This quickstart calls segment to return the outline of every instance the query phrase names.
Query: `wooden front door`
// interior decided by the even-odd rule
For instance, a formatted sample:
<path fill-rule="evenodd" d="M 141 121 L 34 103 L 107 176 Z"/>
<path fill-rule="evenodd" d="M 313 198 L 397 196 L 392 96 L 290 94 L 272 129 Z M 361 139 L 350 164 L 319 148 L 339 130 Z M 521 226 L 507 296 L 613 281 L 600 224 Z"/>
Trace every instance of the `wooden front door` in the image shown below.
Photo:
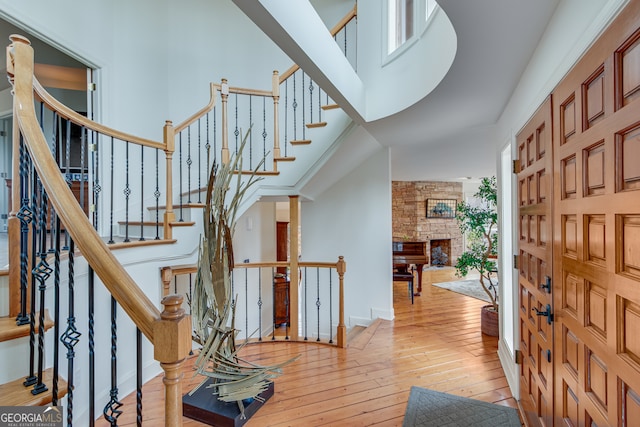
<path fill-rule="evenodd" d="M 518 210 L 519 232 L 518 269 L 520 350 L 522 355 L 520 370 L 520 384 L 521 404 L 530 425 L 553 426 L 553 368 L 552 359 L 555 352 L 554 348 L 552 314 L 553 310 L 552 287 L 548 286 L 552 269 L 552 228 L 551 213 L 553 188 L 552 155 L 551 96 L 538 108 L 538 110 L 516 137 L 518 152 Z"/>
<path fill-rule="evenodd" d="M 579 426 L 640 426 L 640 0 L 633 0 L 558 86 L 554 93 L 554 174 L 557 178 L 554 195 L 554 299 L 556 314 L 555 395 L 556 425 Z"/>

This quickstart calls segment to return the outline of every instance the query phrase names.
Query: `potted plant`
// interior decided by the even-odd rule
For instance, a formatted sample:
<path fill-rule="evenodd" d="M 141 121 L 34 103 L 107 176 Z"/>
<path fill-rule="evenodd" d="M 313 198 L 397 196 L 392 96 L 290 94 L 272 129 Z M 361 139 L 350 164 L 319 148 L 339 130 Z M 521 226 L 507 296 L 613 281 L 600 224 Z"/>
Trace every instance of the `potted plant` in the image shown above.
<path fill-rule="evenodd" d="M 478 271 L 480 284 L 490 300 L 490 304 L 482 308 L 481 325 L 482 332 L 488 335 L 498 336 L 498 293 L 496 276 L 497 268 L 497 192 L 496 176 L 488 178 L 482 178 L 478 191 L 473 195 L 476 199 L 474 203 L 462 202 L 457 205 L 456 216 L 461 232 L 467 235 L 467 250 L 458 258 L 455 266 L 457 275 L 464 278 L 470 270 Z"/>

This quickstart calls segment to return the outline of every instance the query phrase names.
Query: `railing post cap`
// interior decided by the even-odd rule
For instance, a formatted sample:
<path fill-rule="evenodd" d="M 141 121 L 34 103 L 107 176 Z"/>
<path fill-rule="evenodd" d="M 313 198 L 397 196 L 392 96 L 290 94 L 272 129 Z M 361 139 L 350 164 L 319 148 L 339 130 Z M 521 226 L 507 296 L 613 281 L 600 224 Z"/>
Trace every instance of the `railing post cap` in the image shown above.
<path fill-rule="evenodd" d="M 164 307 L 161 317 L 164 320 L 172 320 L 179 319 L 184 316 L 184 309 L 181 308 L 184 299 L 182 295 L 173 294 L 167 296 L 163 298 L 161 302 Z"/>
<path fill-rule="evenodd" d="M 22 43 L 27 45 L 31 45 L 30 40 L 27 38 L 21 35 L 17 34 L 11 34 L 9 37 L 10 40 L 15 43 L 15 42 Z"/>

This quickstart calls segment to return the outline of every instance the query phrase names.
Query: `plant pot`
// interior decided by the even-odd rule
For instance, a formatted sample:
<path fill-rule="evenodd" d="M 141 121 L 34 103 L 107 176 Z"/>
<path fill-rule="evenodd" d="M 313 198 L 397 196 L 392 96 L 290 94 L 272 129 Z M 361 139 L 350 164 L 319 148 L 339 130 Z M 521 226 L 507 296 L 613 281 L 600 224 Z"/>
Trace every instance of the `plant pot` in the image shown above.
<path fill-rule="evenodd" d="M 491 336 L 499 336 L 499 329 L 498 312 L 494 310 L 492 305 L 484 305 L 481 310 L 481 333 Z"/>

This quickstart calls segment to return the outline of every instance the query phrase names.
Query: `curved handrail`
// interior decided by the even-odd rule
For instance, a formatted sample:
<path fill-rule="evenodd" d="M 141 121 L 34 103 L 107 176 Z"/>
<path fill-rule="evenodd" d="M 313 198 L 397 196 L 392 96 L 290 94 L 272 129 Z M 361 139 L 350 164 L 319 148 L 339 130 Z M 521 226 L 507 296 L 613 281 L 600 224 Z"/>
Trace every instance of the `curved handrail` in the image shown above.
<path fill-rule="evenodd" d="M 34 75 L 33 82 L 33 90 L 40 99 L 60 116 L 93 131 L 125 141 L 162 150 L 166 150 L 166 144 L 132 135 L 109 127 L 98 123 L 74 111 L 59 101 L 45 90 Z"/>
<path fill-rule="evenodd" d="M 352 10 L 347 13 L 330 31 L 332 37 L 338 33 L 353 19 L 357 17 L 357 4 L 355 4 Z M 280 75 L 280 83 L 282 83 L 288 78 L 296 72 L 300 68 L 296 63 Z"/>
<path fill-rule="evenodd" d="M 154 323 L 161 319 L 161 313 L 149 299 L 125 270 L 96 232 L 66 183 L 50 151 L 35 114 L 33 88 L 33 51 L 28 40 L 20 36 L 11 35 L 12 44 L 8 52 L 11 58 L 7 72 L 11 77 L 14 89 L 14 113 L 36 170 L 42 178 L 42 183 L 57 214 L 87 261 L 112 295 L 149 340 L 154 343 Z"/>
<path fill-rule="evenodd" d="M 178 133 L 185 129 L 214 108 L 215 104 L 215 96 L 216 90 L 220 90 L 220 85 L 212 83 L 210 83 L 210 99 L 208 104 L 188 118 L 180 124 L 175 126 L 175 133 Z"/>

